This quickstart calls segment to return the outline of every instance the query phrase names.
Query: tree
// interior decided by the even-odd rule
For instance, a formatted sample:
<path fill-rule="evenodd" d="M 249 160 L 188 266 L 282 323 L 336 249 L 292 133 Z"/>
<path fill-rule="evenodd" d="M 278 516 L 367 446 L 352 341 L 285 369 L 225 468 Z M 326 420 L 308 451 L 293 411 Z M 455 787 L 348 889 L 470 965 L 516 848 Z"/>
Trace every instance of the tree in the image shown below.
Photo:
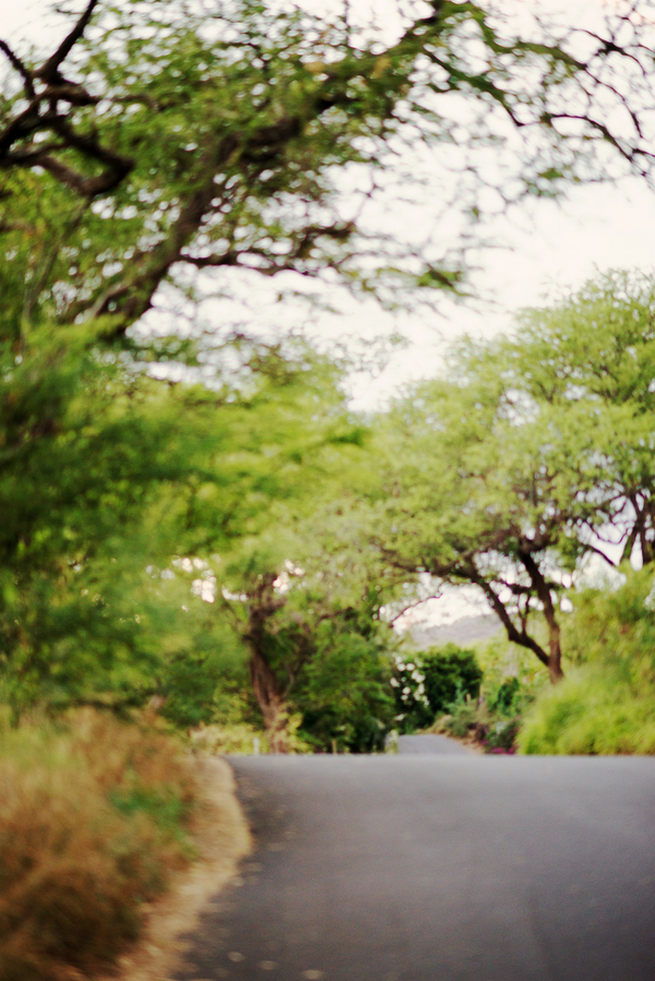
<path fill-rule="evenodd" d="M 208 599 L 215 603 L 217 622 L 227 619 L 244 645 L 253 694 L 274 752 L 288 749 L 288 725 L 291 713 L 302 712 L 301 729 L 324 749 L 334 743 L 355 750 L 377 747 L 391 722 L 392 701 L 383 683 L 389 674 L 388 649 L 394 645 L 390 626 L 382 620 L 383 604 L 403 582 L 397 572 L 382 565 L 378 556 L 368 548 L 361 504 L 350 488 L 367 480 L 375 481 L 366 430 L 346 415 L 330 424 L 326 434 L 327 404 L 318 402 L 313 424 L 316 435 L 295 474 L 288 472 L 285 496 L 272 497 L 255 534 L 242 537 L 217 561 L 207 556 Z M 334 675 L 342 671 L 338 684 Z"/>
<path fill-rule="evenodd" d="M 637 272 L 611 271 L 545 309 L 527 309 L 518 318 L 519 344 L 502 345 L 497 357 L 505 360 L 505 384 L 522 388 L 529 397 L 557 405 L 566 405 L 574 401 L 596 404 L 596 436 L 598 453 L 603 455 L 603 472 L 599 476 L 598 494 L 611 501 L 605 528 L 590 522 L 587 545 L 612 566 L 634 558 L 640 565 L 655 562 L 655 489 L 652 463 L 655 398 L 652 382 L 655 372 L 655 288 L 652 277 Z"/>
<path fill-rule="evenodd" d="M 284 4 L 271 10 L 255 0 L 223 0 L 209 13 L 201 2 L 90 1 L 65 30 L 62 42 L 46 57 L 1 46 L 11 71 L 0 105 L 0 165 L 5 172 L 1 226 L 14 277 L 23 276 L 28 286 L 12 317 L 14 333 L 46 314 L 63 324 L 108 314 L 106 334 L 121 337 L 152 305 L 164 281 L 188 295 L 193 270 L 235 273 L 245 269 L 267 277 L 292 272 L 377 290 L 387 300 L 405 284 L 456 290 L 462 266 L 425 235 L 413 241 L 375 223 L 366 207 L 378 184 L 388 185 L 404 144 L 415 151 L 409 167 L 419 171 L 418 146 L 427 148 L 426 170 L 440 166 L 445 177 L 454 145 L 462 157 L 451 199 L 441 201 L 452 225 L 457 200 L 469 225 L 488 210 L 525 193 L 550 194 L 572 181 L 631 170 L 648 171 L 651 159 L 646 128 L 649 84 L 649 29 L 635 11 L 613 17 L 604 36 L 588 30 L 556 30 L 534 21 L 525 36 L 492 5 L 442 0 L 409 4 L 391 32 L 349 22 L 349 5 L 339 17 L 320 17 Z M 511 147 L 513 164 L 500 152 L 492 164 L 489 147 Z M 221 274 L 212 287 L 224 296 L 227 281 Z M 419 187 L 418 208 L 431 207 Z"/>
<path fill-rule="evenodd" d="M 630 555 L 638 546 L 642 562 L 652 560 L 652 438 L 653 316 L 652 283 L 614 273 L 552 309 L 527 312 L 519 318 L 519 335 L 478 345 L 464 344 L 450 366 L 453 381 L 430 383 L 392 414 L 389 457 L 387 519 L 376 543 L 392 564 L 415 574 L 428 573 L 441 582 L 475 584 L 505 628 L 509 640 L 531 650 L 548 669 L 552 682 L 563 676 L 559 600 L 581 565 L 593 554 L 612 563 Z M 546 642 L 533 627 L 535 617 L 546 626 Z"/>
<path fill-rule="evenodd" d="M 4 518 L 0 536 L 0 694 L 17 719 L 23 710 L 38 701 L 55 707 L 92 702 L 119 709 L 160 693 L 161 680 L 174 674 L 171 662 L 189 648 L 193 633 L 183 607 L 190 597 L 168 581 L 186 555 L 229 555 L 236 542 L 254 540 L 270 519 L 272 505 L 283 497 L 291 508 L 304 471 L 322 445 L 340 445 L 349 441 L 354 423 L 339 408 L 343 399 L 333 382 L 334 372 L 299 353 L 295 363 L 260 350 L 256 373 L 242 387 L 212 388 L 186 383 L 172 385 L 153 379 L 116 358 L 101 358 L 78 332 L 33 330 L 19 359 L 6 344 L 0 374 L 0 505 Z"/>
<path fill-rule="evenodd" d="M 281 277 L 283 294 L 309 276 L 398 299 L 402 286 L 458 290 L 461 273 L 459 238 L 444 254 L 439 234 L 402 236 L 373 217 L 368 204 L 405 175 L 391 164 L 408 148 L 426 147 L 425 168 L 440 166 L 456 144 L 470 154 L 450 195 L 439 202 L 447 216 L 458 199 L 468 226 L 482 217 L 492 184 L 500 205 L 525 193 L 549 193 L 570 181 L 650 166 L 642 90 L 649 85 L 649 30 L 630 14 L 616 18 L 607 35 L 567 31 L 559 38 L 536 23 L 524 38 L 496 10 L 465 1 L 410 5 L 389 35 L 341 16 L 323 19 L 284 5 L 272 11 L 255 0 L 225 0 L 208 13 L 201 1 L 89 0 L 78 15 L 69 17 L 55 50 L 18 52 L 1 42 L 8 70 L 0 97 L 1 383 L 5 390 L 0 485 L 11 518 L 3 532 L 3 655 L 19 706 L 60 669 L 70 686 L 75 660 L 95 691 L 111 674 L 112 650 L 129 663 L 141 635 L 144 653 L 153 656 L 153 634 L 140 629 L 130 597 L 152 585 L 143 579 L 146 565 L 168 568 L 175 534 L 180 556 L 231 549 L 235 540 L 253 541 L 300 473 L 307 447 L 330 440 L 311 414 L 306 428 L 298 427 L 297 404 L 285 398 L 298 374 L 279 350 L 261 354 L 217 305 L 209 305 L 210 329 L 203 334 L 194 302 L 206 294 L 222 300 L 257 278 Z M 518 150 L 511 174 L 488 164 L 489 148 L 500 139 Z M 279 571 L 279 547 L 273 565 L 258 561 L 250 568 L 265 581 Z M 149 375 L 172 375 L 184 381 L 172 388 Z M 101 640 L 82 658 L 86 632 Z M 416 182 L 416 199 L 426 206 L 423 186 Z"/>

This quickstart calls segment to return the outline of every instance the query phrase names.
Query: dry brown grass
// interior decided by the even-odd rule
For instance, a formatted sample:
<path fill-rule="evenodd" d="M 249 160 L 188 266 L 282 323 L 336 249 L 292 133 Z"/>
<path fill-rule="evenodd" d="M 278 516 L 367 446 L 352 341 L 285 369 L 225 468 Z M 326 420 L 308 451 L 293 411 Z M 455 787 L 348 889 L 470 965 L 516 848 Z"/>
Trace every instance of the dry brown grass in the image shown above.
<path fill-rule="evenodd" d="M 189 859 L 189 844 L 182 831 L 195 795 L 194 780 L 176 743 L 143 727 L 121 724 L 107 716 L 86 712 L 69 719 L 65 730 L 32 725 L 0 736 L 0 977 L 5 981 L 69 981 L 113 958 L 124 943 L 137 935 L 142 907 L 162 890 L 169 872 Z"/>
<path fill-rule="evenodd" d="M 139 940 L 128 948 L 119 960 L 118 970 L 98 977 L 94 981 L 168 981 L 182 965 L 201 912 L 210 906 L 222 888 L 236 873 L 239 861 L 251 850 L 252 842 L 248 827 L 236 798 L 233 773 L 223 759 L 196 757 L 188 761 L 199 780 L 199 794 L 191 827 L 196 856 L 191 865 L 172 874 L 167 892 L 149 905 L 144 927 Z"/>

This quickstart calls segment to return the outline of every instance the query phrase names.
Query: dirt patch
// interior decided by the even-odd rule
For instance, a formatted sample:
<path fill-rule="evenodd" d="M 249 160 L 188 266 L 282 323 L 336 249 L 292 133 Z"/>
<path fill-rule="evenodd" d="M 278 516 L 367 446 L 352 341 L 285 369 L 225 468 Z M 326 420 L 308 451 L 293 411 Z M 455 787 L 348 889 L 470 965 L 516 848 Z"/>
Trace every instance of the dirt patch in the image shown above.
<path fill-rule="evenodd" d="M 232 771 L 223 760 L 212 758 L 193 759 L 191 764 L 197 772 L 203 790 L 192 830 L 197 856 L 189 868 L 172 875 L 167 893 L 148 906 L 144 928 L 137 944 L 120 957 L 117 965 L 112 972 L 96 977 L 95 981 L 168 981 L 180 966 L 187 947 L 182 937 L 193 930 L 203 909 L 235 873 L 239 862 L 251 849 L 252 843 L 248 827 L 236 797 Z"/>

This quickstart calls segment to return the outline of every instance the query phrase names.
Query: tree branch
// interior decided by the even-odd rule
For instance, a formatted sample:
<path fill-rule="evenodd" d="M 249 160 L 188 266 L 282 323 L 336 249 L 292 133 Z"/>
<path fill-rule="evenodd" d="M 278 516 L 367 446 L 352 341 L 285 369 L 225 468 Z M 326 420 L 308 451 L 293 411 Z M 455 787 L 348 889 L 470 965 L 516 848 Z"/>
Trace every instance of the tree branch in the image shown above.
<path fill-rule="evenodd" d="M 99 0 L 89 0 L 86 8 L 72 29 L 64 39 L 56 50 L 41 67 L 34 72 L 34 77 L 41 79 L 48 84 L 55 84 L 61 80 L 59 69 L 62 63 L 67 57 L 76 43 L 80 40 L 90 20 L 94 10 Z"/>

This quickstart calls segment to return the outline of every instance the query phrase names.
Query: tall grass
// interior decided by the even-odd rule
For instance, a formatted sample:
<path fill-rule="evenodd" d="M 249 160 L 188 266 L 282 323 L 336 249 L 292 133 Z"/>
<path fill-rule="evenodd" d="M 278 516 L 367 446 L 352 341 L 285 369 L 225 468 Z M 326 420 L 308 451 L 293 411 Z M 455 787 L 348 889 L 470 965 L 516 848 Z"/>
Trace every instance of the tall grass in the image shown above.
<path fill-rule="evenodd" d="M 0 978 L 4 981 L 70 981 L 112 959 L 137 932 L 143 905 L 164 887 L 167 871 L 183 862 L 190 852 L 183 828 L 194 797 L 193 781 L 175 742 L 146 728 L 127 724 L 87 710 L 68 718 L 65 725 L 27 725 L 14 732 L 0 732 Z"/>

